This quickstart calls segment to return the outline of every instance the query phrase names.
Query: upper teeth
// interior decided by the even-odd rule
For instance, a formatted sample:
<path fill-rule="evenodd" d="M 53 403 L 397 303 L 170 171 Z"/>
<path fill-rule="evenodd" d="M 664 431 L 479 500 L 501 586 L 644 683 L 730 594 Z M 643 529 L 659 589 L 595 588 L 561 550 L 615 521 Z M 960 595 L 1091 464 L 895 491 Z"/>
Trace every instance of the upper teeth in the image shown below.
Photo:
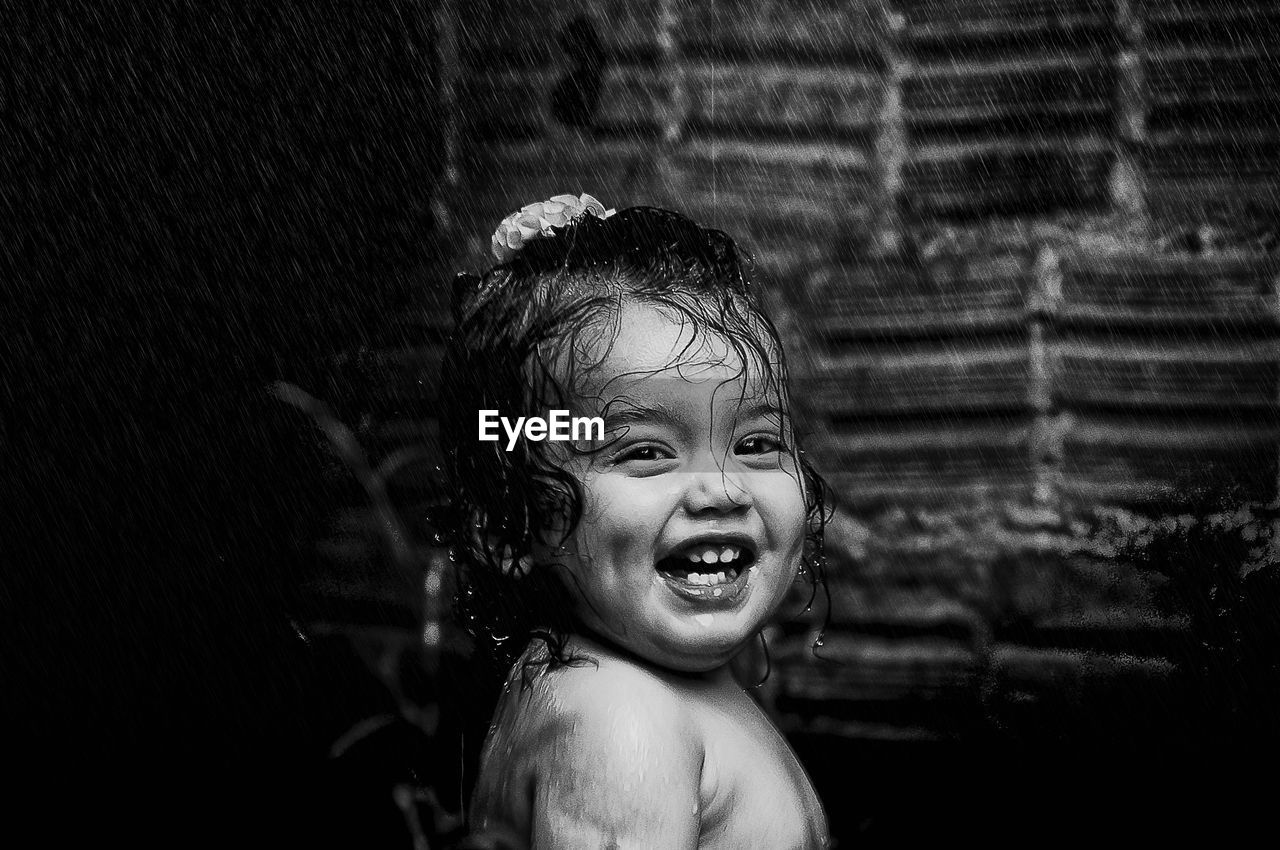
<path fill-rule="evenodd" d="M 728 563 L 741 557 L 740 547 L 729 545 L 722 546 L 710 546 L 696 547 L 687 551 L 686 556 L 690 562 L 695 563 L 713 564 L 718 563 Z"/>

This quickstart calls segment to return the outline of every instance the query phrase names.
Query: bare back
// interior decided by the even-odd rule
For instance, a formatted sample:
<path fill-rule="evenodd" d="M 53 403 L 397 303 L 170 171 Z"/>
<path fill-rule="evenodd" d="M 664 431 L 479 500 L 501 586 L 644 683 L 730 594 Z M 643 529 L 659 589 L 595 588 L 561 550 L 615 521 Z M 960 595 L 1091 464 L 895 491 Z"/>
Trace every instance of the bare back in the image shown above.
<path fill-rule="evenodd" d="M 502 698 L 485 747 L 473 805 L 473 828 L 514 834 L 535 847 L 819 848 L 827 845 L 827 827 L 821 804 L 793 751 L 769 719 L 725 672 L 709 677 L 684 676 L 646 666 L 597 644 L 576 640 L 573 649 L 593 663 L 534 674 L 530 686 L 522 690 L 515 672 Z"/>

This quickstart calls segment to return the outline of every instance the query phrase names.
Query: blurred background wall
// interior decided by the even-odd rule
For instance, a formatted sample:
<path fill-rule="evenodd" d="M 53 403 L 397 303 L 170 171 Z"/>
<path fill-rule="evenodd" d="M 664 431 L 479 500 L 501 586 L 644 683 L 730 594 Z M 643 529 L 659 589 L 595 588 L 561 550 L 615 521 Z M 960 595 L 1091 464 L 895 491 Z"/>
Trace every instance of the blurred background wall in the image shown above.
<path fill-rule="evenodd" d="M 1018 2 L 782 3 L 727 0 L 512 7 L 502 3 L 443 5 L 436 12 L 445 175 L 438 198 L 455 268 L 484 268 L 492 225 L 528 200 L 587 190 L 609 204 L 667 204 L 736 235 L 754 250 L 761 284 L 785 322 L 812 457 L 831 482 L 838 510 L 830 535 L 830 623 L 824 599 L 774 631 L 772 672 L 764 697 L 818 776 L 842 836 L 943 835 L 948 818 L 920 821 L 918 808 L 972 818 L 978 798 L 1036 792 L 1024 818 L 1054 818 L 1071 770 L 1094 753 L 1117 766 L 1116 783 L 1144 786 L 1163 774 L 1149 760 L 1274 742 L 1276 582 L 1272 541 L 1280 438 L 1277 330 L 1277 31 L 1275 10 L 1261 3 Z M 409 311 L 403 342 L 369 351 L 352 387 L 399 387 L 366 402 L 365 439 L 393 450 L 431 426 L 422 391 L 439 353 L 418 328 L 431 307 Z M 404 497 L 430 478 L 431 459 L 401 469 Z M 967 791 L 953 782 L 985 759 L 996 779 Z M 366 513 L 367 545 L 377 546 L 376 514 Z M 1186 762 L 1162 775 L 1195 782 Z"/>
<path fill-rule="evenodd" d="M 661 2 L 326 2 L 13 5 L 1 30 L 6 238 L 6 444 L 23 465 L 10 488 L 14 577 L 36 592 L 21 618 L 18 667 L 48 769 L 65 746 L 79 759 L 154 763 L 178 781 L 231 772 L 276 790 L 281 834 L 404 845 L 442 755 L 422 733 L 442 692 L 422 672 L 438 659 L 442 563 L 418 517 L 435 496 L 432 385 L 448 323 L 444 297 L 453 271 L 484 268 L 491 228 L 521 204 L 563 192 L 589 191 L 609 205 L 669 205 L 726 230 L 754 249 L 760 283 L 788 333 L 811 455 L 832 485 L 838 511 L 830 531 L 831 620 L 816 651 L 826 599 L 772 631 L 773 668 L 763 696 L 813 773 L 843 839 L 1017 835 L 1031 823 L 1068 821 L 1093 830 L 1121 799 L 1130 824 L 1176 826 L 1172 803 L 1206 782 L 1188 758 L 1274 744 L 1276 566 L 1260 566 L 1278 462 L 1277 13 L 1268 2 Z M 368 457 L 414 546 L 388 549 L 385 518 L 316 422 L 270 393 L 283 380 L 322 400 Z M 1165 806 L 1136 809 L 1136 787 L 1169 791 Z M 210 802 L 194 792 L 183 808 L 208 823 Z"/>

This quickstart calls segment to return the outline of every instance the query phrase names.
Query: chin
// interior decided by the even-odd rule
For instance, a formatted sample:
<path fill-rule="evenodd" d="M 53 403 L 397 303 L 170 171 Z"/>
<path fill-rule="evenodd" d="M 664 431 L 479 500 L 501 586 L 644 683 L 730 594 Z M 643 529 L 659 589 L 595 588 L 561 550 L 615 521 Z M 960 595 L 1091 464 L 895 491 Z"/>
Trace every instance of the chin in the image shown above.
<path fill-rule="evenodd" d="M 730 662 L 744 647 L 754 635 L 754 631 L 744 635 L 735 630 L 731 633 L 721 633 L 689 635 L 677 645 L 672 647 L 659 659 L 653 659 L 658 663 L 681 672 L 696 673 L 706 673 L 719 668 Z"/>

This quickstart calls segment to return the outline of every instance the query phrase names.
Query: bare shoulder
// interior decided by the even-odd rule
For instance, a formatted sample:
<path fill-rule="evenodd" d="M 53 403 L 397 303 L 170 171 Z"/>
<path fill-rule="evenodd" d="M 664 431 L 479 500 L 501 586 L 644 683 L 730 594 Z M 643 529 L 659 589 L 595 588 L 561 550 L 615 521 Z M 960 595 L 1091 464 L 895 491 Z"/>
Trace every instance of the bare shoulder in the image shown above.
<path fill-rule="evenodd" d="M 545 649 L 539 646 L 528 650 L 510 674 L 491 725 L 484 752 L 478 792 L 484 800 L 500 788 L 508 792 L 517 776 L 521 785 L 530 785 L 551 773 L 559 774 L 581 761 L 597 768 L 611 760 L 642 752 L 649 759 L 669 757 L 674 766 L 700 767 L 702 749 L 688 702 L 667 678 L 604 649 L 575 647 L 573 664 L 553 668 L 546 664 Z M 648 741 L 662 744 L 658 748 L 648 746 Z"/>
<path fill-rule="evenodd" d="M 544 673 L 530 689 L 529 702 L 523 709 L 542 715 L 533 798 L 533 843 L 548 846 L 696 846 L 700 822 L 699 789 L 703 755 L 702 746 L 679 690 L 666 677 L 607 651 L 584 651 L 590 661 Z"/>
<path fill-rule="evenodd" d="M 541 675 L 532 691 L 536 700 L 545 701 L 549 715 L 579 723 L 618 712 L 657 730 L 693 737 L 687 715 L 690 710 L 688 699 L 668 674 L 661 673 L 607 650 L 592 646 L 580 650 L 575 663 Z"/>
<path fill-rule="evenodd" d="M 583 647 L 576 664 L 550 669 L 535 662 L 522 682 L 519 668 L 514 672 L 487 741 L 477 790 L 476 823 L 483 827 L 504 826 L 536 847 L 696 847 L 701 837 L 706 846 L 821 846 L 825 828 L 821 807 L 797 759 L 773 726 L 736 687 L 714 686 L 645 666 L 601 647 Z"/>
<path fill-rule="evenodd" d="M 526 732 L 553 734 L 560 725 L 573 734 L 591 731 L 595 720 L 602 717 L 638 715 L 633 719 L 659 731 L 675 733 L 692 738 L 688 701 L 666 675 L 644 667 L 614 653 L 593 647 L 585 649 L 576 647 L 570 664 L 551 667 L 545 663 L 545 649 L 530 650 L 513 669 L 505 687 L 495 722 L 495 726 L 518 725 Z"/>
<path fill-rule="evenodd" d="M 537 718 L 542 764 L 559 768 L 581 764 L 598 767 L 611 760 L 625 759 L 636 764 L 695 770 L 701 765 L 702 749 L 697 723 L 692 722 L 690 701 L 675 682 L 663 674 L 595 646 L 581 650 L 576 663 L 536 675 L 520 713 Z"/>

